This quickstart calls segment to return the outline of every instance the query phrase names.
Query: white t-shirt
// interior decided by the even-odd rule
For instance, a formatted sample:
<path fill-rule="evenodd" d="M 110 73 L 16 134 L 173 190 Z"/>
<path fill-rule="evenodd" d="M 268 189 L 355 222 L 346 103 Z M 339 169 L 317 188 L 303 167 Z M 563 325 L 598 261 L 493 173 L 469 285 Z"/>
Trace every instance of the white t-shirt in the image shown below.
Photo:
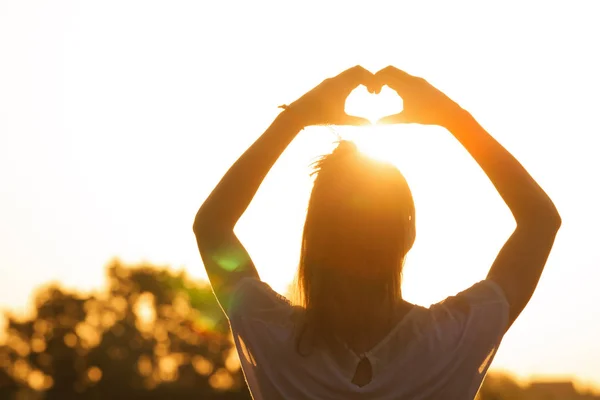
<path fill-rule="evenodd" d="M 253 278 L 244 278 L 234 290 L 228 313 L 232 331 L 246 381 L 255 400 L 352 399 L 401 400 L 470 400 L 474 398 L 507 328 L 509 306 L 501 288 L 490 280 L 481 281 L 464 291 L 428 308 L 416 306 L 394 327 L 384 339 L 364 355 L 372 366 L 372 380 L 362 388 L 352 383 L 360 358 L 345 346 L 335 350 L 315 349 L 307 355 L 297 353 L 294 319 L 302 309 L 293 306 L 265 283 Z"/>

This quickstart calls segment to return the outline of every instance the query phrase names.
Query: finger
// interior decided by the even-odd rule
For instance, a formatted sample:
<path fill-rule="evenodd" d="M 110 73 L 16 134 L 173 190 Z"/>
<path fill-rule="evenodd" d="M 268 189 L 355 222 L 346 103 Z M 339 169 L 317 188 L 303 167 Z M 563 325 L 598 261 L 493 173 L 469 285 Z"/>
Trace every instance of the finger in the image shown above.
<path fill-rule="evenodd" d="M 409 123 L 411 122 L 408 116 L 405 112 L 395 114 L 391 115 L 380 118 L 377 122 L 377 124 L 390 124 L 405 123 Z"/>
<path fill-rule="evenodd" d="M 368 88 L 375 83 L 374 74 L 363 67 L 359 65 L 357 65 L 344 71 L 335 77 L 330 79 L 338 82 L 342 84 L 347 88 L 353 88 L 363 83 Z"/>
<path fill-rule="evenodd" d="M 346 79 L 365 79 L 373 76 L 374 74 L 366 69 L 360 65 L 355 66 L 347 69 L 336 76 L 336 78 L 338 77 Z"/>
<path fill-rule="evenodd" d="M 376 81 L 375 81 L 368 85 L 367 84 L 367 89 L 369 93 L 374 94 L 380 94 L 381 90 L 382 90 L 383 84 Z"/>
<path fill-rule="evenodd" d="M 385 76 L 398 77 L 403 79 L 407 79 L 414 78 L 414 76 L 394 66 L 390 65 L 382 69 L 374 74 L 377 76 Z"/>
<path fill-rule="evenodd" d="M 415 77 L 402 70 L 399 69 L 393 66 L 389 66 L 379 71 L 375 74 L 375 80 L 377 84 L 382 86 L 387 85 L 391 87 L 396 90 L 402 90 L 408 87 Z"/>

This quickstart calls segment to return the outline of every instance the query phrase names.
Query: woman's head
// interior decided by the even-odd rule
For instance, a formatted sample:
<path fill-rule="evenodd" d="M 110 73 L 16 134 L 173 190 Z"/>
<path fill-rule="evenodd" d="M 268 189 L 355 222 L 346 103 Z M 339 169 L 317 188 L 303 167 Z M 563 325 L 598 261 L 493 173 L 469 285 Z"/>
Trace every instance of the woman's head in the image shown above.
<path fill-rule="evenodd" d="M 391 311 L 401 297 L 400 285 L 403 262 L 415 239 L 415 208 L 411 192 L 405 179 L 398 169 L 390 164 L 377 161 L 361 154 L 352 142 L 341 141 L 331 154 L 322 157 L 314 165 L 315 181 L 310 199 L 304 228 L 298 278 L 298 287 L 301 300 L 307 311 L 307 323 L 316 336 L 325 339 L 329 336 L 363 329 L 373 325 L 373 319 L 380 319 L 382 315 L 391 315 Z"/>

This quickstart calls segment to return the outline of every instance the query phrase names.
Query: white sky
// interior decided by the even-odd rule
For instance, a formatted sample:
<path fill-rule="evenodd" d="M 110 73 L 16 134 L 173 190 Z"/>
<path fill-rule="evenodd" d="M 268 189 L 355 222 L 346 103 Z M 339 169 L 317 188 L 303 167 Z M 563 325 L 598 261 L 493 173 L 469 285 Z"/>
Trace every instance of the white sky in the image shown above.
<path fill-rule="evenodd" d="M 575 376 L 582 382 L 600 382 L 600 323 L 598 319 L 600 259 L 597 249 L 600 223 L 598 178 L 600 159 L 597 155 L 600 78 L 598 6 L 593 1 L 503 2 L 491 7 L 480 2 L 336 1 L 61 1 L 0 0 L 0 306 L 23 311 L 33 288 L 52 280 L 86 290 L 103 285 L 105 264 L 115 255 L 129 262 L 144 260 L 186 269 L 195 277 L 205 277 L 191 229 L 195 211 L 233 161 L 259 136 L 279 111 L 276 106 L 292 101 L 324 79 L 358 63 L 374 71 L 390 63 L 429 80 L 468 110 L 527 167 L 556 203 L 564 223 L 535 297 L 505 339 L 493 366 L 520 374 Z M 338 129 L 371 152 L 396 162 L 406 174 L 416 198 L 419 234 L 405 272 L 405 293 L 408 299 L 425 305 L 454 293 L 482 278 L 513 226 L 510 214 L 475 163 L 448 133 L 440 128 L 398 127 L 372 132 Z M 304 209 L 310 188 L 308 168 L 311 158 L 329 149 L 334 136 L 324 127 L 305 130 L 280 159 L 236 230 L 267 281 L 282 293 L 295 272 Z M 362 91 L 347 106 L 360 112 L 373 101 Z"/>

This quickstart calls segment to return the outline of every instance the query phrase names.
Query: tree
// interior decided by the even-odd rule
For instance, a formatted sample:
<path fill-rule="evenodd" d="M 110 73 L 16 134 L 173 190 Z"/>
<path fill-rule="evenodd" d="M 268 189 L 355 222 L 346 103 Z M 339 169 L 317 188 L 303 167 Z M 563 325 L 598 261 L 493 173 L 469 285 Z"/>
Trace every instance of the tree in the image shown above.
<path fill-rule="evenodd" d="M 0 398 L 38 398 L 66 400 L 75 398 L 98 399 L 111 398 L 178 399 L 183 398 L 250 399 L 230 336 L 227 320 L 218 305 L 209 286 L 195 284 L 183 273 L 176 274 L 165 268 L 158 268 L 148 265 L 126 266 L 115 260 L 107 269 L 107 289 L 99 293 L 83 295 L 69 292 L 57 286 L 50 286 L 39 290 L 35 298 L 35 315 L 27 320 L 8 315 L 6 343 L 0 347 Z"/>

